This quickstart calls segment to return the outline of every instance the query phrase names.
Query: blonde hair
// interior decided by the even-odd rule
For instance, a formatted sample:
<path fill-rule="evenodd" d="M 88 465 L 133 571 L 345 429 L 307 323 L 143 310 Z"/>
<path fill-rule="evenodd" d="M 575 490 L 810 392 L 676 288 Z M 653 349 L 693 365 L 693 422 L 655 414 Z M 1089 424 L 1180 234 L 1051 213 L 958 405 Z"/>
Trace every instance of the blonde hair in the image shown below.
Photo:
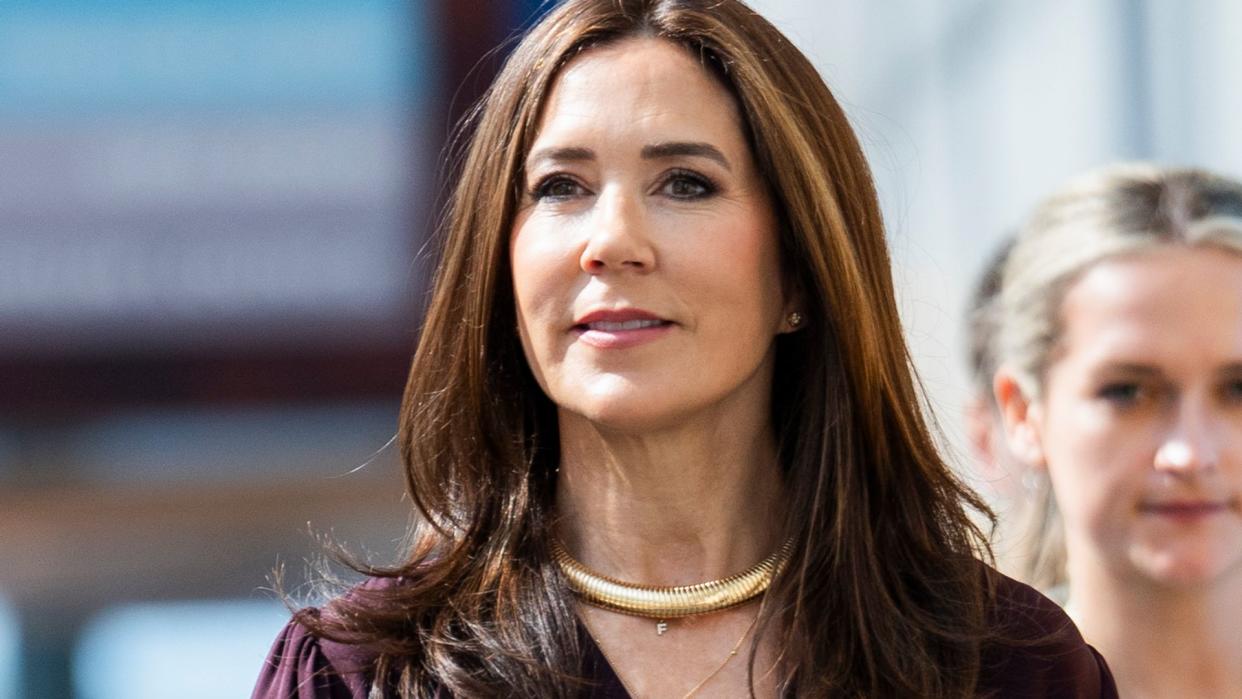
<path fill-rule="evenodd" d="M 1065 294 L 1087 269 L 1106 259 L 1171 246 L 1213 246 L 1242 254 L 1242 183 L 1204 170 L 1161 167 L 1149 164 L 1126 164 L 1107 167 L 1080 177 L 1039 204 L 1021 228 L 1005 265 L 999 297 L 994 351 L 999 362 L 1011 371 L 1028 401 L 1042 398 L 1046 373 L 1055 356 L 1062 330 L 1061 306 Z M 1046 589 L 1066 584 L 1064 536 L 1050 481 L 1031 472 L 1023 477 L 1028 496 L 1018 515 L 1017 573 L 1031 584 Z"/>

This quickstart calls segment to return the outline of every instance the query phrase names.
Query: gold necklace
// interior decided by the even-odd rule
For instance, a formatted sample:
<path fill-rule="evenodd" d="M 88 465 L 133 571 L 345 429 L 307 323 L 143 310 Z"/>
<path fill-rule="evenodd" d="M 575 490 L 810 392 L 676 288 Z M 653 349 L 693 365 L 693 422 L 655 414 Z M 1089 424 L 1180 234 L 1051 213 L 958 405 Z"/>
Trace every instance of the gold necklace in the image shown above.
<path fill-rule="evenodd" d="M 726 578 L 685 586 L 651 586 L 628 583 L 593 572 L 569 555 L 559 540 L 554 537 L 551 541 L 552 554 L 570 587 L 582 601 L 591 605 L 630 615 L 658 619 L 657 632 L 662 635 L 667 626 L 664 620 L 720 611 L 743 603 L 763 593 L 788 561 L 793 545 L 792 539 L 787 540 L 773 553 L 748 570 Z"/>
<path fill-rule="evenodd" d="M 726 667 L 737 654 L 746 638 L 754 628 L 763 611 L 763 601 L 759 607 L 747 628 L 718 667 L 701 680 L 684 695 L 681 699 L 689 699 Z M 580 618 L 588 634 L 626 692 L 633 699 L 637 699 L 638 695 L 630 687 L 621 676 L 619 668 L 608 655 L 583 614 Z"/>

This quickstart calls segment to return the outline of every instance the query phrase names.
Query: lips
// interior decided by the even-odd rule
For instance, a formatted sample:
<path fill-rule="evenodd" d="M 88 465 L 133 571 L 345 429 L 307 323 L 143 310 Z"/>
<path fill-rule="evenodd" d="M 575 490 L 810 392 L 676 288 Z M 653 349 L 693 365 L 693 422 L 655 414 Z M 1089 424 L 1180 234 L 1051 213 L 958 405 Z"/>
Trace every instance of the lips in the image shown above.
<path fill-rule="evenodd" d="M 655 340 L 664 335 L 674 327 L 675 323 L 642 309 L 609 309 L 590 312 L 577 319 L 571 330 L 585 343 L 601 349 L 619 349 L 631 347 Z"/>
<path fill-rule="evenodd" d="M 1139 510 L 1146 514 L 1186 519 L 1204 517 L 1227 512 L 1235 508 L 1235 504 L 1230 501 L 1208 500 L 1188 500 L 1184 501 L 1151 502 L 1141 504 Z"/>
<path fill-rule="evenodd" d="M 595 321 L 578 326 L 591 330 L 597 330 L 605 332 L 613 332 L 633 330 L 637 330 L 645 328 L 658 327 L 667 323 L 666 321 L 655 319 L 633 319 L 635 320 L 617 321 Z"/>
<path fill-rule="evenodd" d="M 616 310 L 599 310 L 588 313 L 575 321 L 574 329 L 588 329 L 609 332 L 634 330 L 671 324 L 671 322 L 652 313 L 639 309 L 620 309 Z"/>

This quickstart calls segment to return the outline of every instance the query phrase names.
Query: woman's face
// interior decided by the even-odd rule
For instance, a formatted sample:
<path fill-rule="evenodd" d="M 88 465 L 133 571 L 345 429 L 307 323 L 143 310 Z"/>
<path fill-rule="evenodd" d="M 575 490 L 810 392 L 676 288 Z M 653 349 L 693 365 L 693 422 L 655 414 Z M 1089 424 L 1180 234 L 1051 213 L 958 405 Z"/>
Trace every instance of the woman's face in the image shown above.
<path fill-rule="evenodd" d="M 510 251 L 519 328 L 526 359 L 544 391 L 561 410 L 618 430 L 655 430 L 731 403 L 751 401 L 766 410 L 771 384 L 773 342 L 785 313 L 779 262 L 776 219 L 742 130 L 738 108 L 730 94 L 684 49 L 662 40 L 642 38 L 590 49 L 567 65 L 554 85 L 525 163 L 524 198 L 512 229 Z"/>
<path fill-rule="evenodd" d="M 1065 523 L 1071 558 L 1071 578 L 1079 564 L 1103 564 L 1111 574 L 1166 585 L 1205 585 L 1242 570 L 1242 256 L 1214 248 L 1166 247 L 1102 262 L 1089 269 L 1068 291 L 1062 307 L 1063 336 L 1046 378 L 1045 395 L 1033 421 Z"/>

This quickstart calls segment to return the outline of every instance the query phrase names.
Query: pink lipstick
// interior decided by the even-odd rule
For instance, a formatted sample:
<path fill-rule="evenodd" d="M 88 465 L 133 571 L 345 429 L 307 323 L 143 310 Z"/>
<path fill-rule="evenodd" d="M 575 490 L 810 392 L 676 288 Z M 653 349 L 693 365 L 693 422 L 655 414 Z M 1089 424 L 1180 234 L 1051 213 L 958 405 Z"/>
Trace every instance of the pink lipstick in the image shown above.
<path fill-rule="evenodd" d="M 672 322 L 640 309 L 621 309 L 617 310 L 602 310 L 591 312 L 577 319 L 572 329 L 584 343 L 600 349 L 622 349 L 636 346 L 659 339 L 669 332 L 675 326 Z"/>

